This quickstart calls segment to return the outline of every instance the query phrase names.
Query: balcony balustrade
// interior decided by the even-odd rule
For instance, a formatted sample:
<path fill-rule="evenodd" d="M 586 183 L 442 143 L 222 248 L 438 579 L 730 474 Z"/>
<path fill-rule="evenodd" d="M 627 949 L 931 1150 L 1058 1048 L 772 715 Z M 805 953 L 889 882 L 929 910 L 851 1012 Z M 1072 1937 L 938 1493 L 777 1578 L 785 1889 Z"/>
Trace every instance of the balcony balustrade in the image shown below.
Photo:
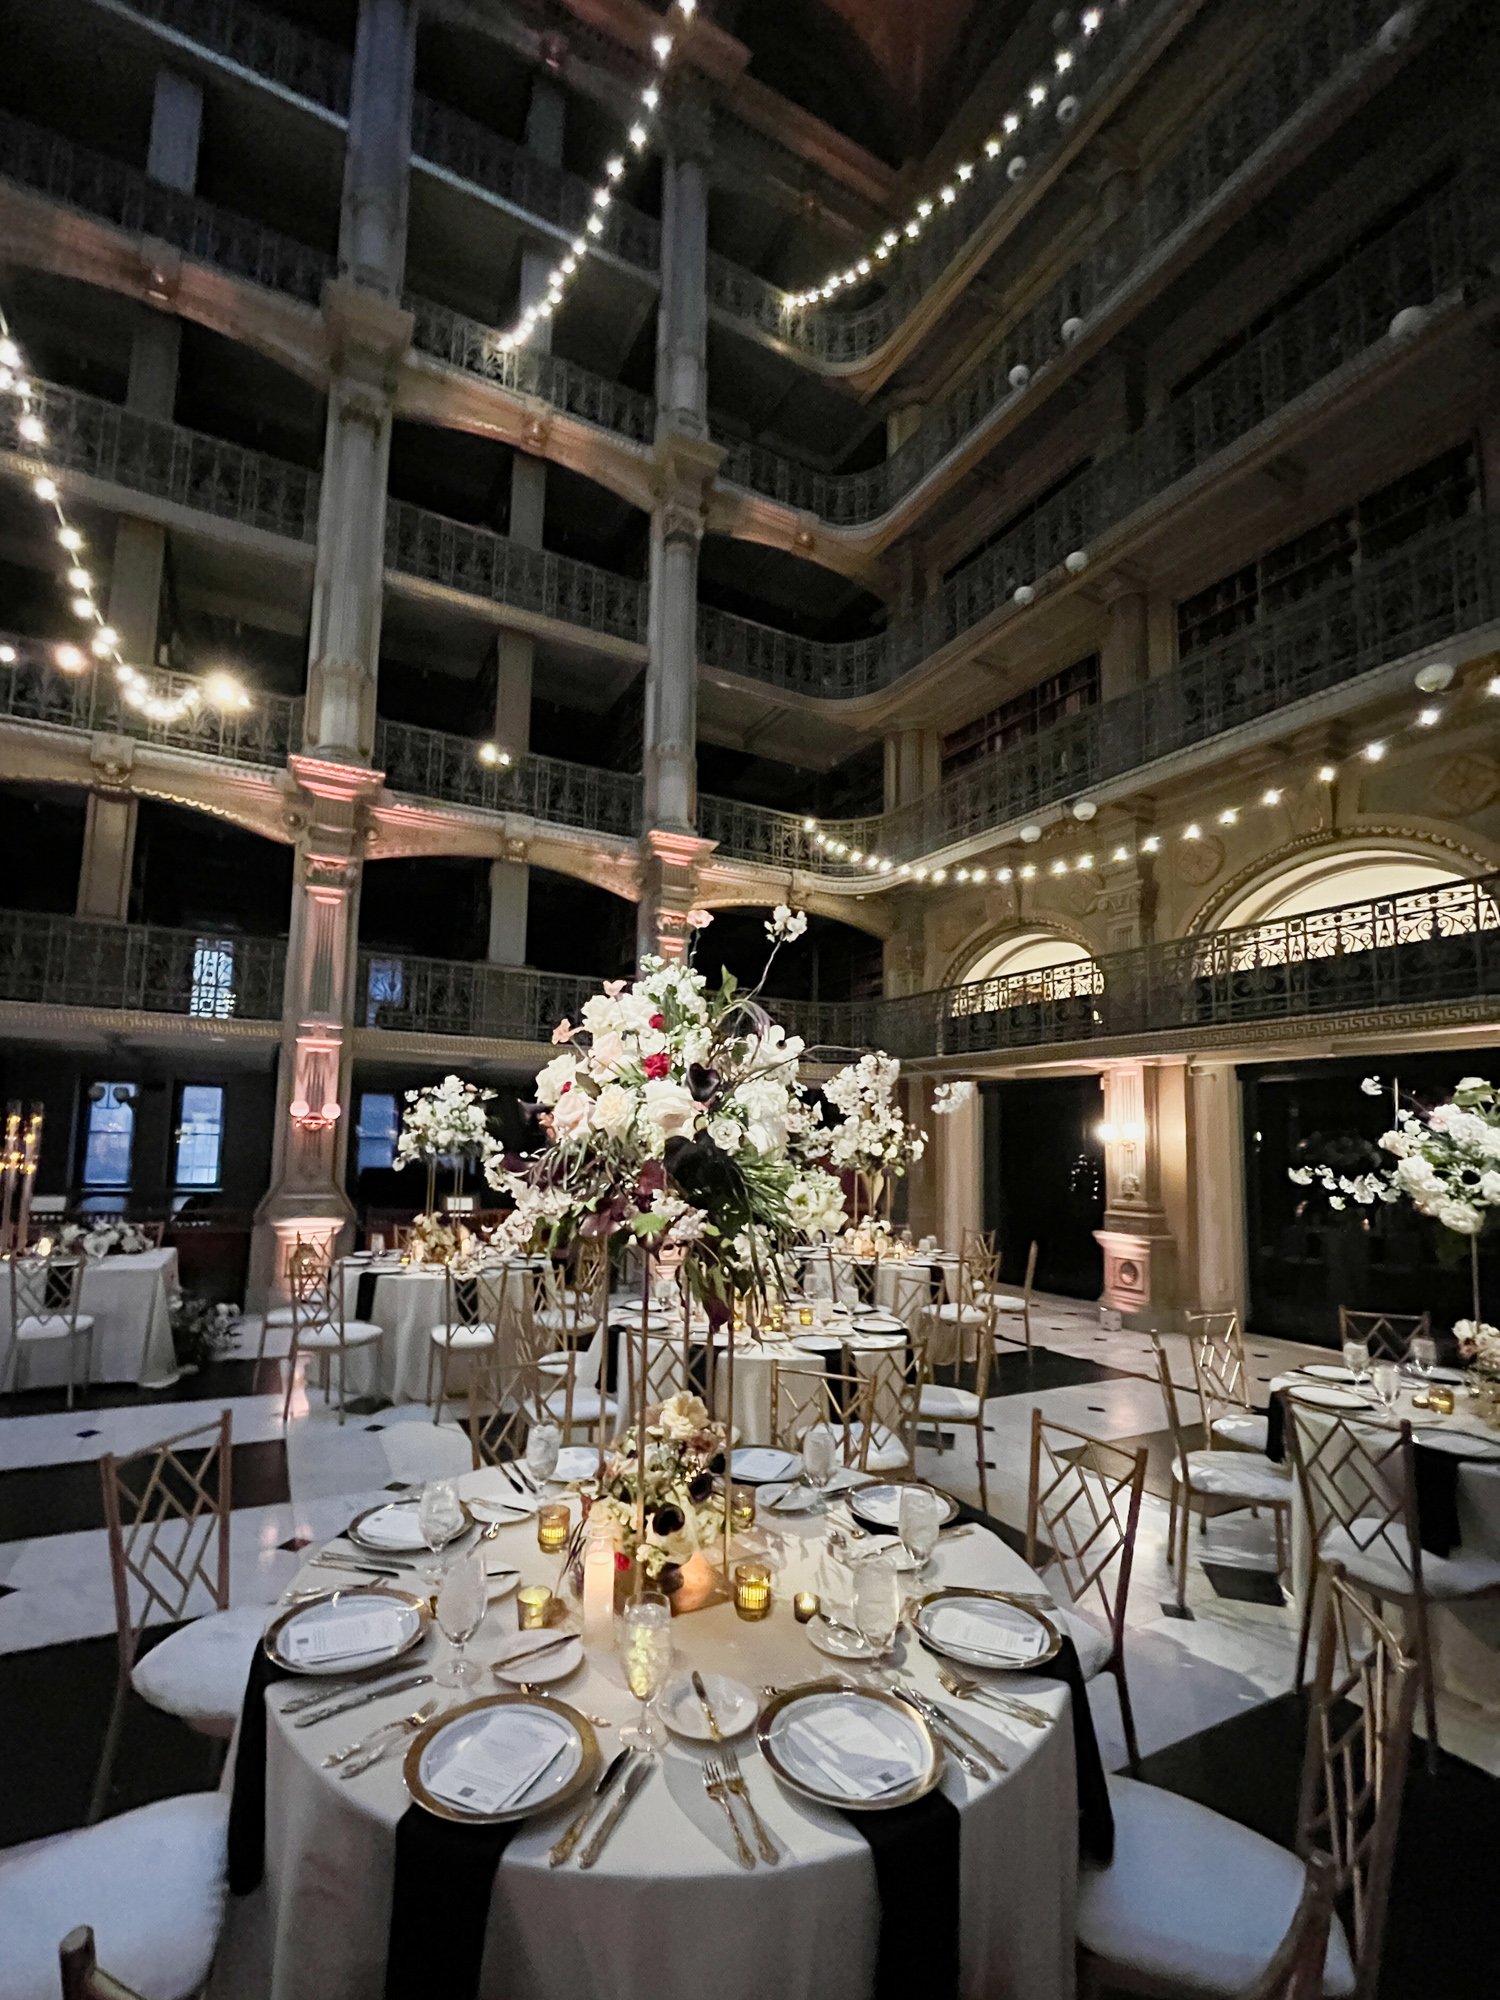
<path fill-rule="evenodd" d="M 217 54 L 236 66 L 315 104 L 339 118 L 347 118 L 353 62 L 345 50 L 304 29 L 285 16 L 239 0 L 107 0 L 113 10 L 145 20 Z"/>
<path fill-rule="evenodd" d="M 507 767 L 481 763 L 473 739 L 381 718 L 377 722 L 375 761 L 391 791 L 477 809 L 526 815 L 544 823 L 633 839 L 641 829 L 642 777 L 544 756 L 528 756 Z"/>
<path fill-rule="evenodd" d="M 149 1013 L 215 1021 L 240 1019 L 264 1023 L 281 1020 L 286 940 L 101 921 L 28 912 L 0 911 L 0 1002 Z"/>
<path fill-rule="evenodd" d="M 590 977 L 363 950 L 359 956 L 357 1026 L 425 1035 L 447 1035 L 545 1044 L 557 1022 L 566 1016 L 577 1017 L 585 1000 L 598 990 L 599 982 Z"/>

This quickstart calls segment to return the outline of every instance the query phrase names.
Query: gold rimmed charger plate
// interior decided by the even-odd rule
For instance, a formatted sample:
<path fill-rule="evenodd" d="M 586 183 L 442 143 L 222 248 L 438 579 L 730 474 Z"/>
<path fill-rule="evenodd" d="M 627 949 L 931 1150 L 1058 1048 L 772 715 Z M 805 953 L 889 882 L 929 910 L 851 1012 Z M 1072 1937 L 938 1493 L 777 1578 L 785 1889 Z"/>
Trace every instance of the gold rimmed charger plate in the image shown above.
<path fill-rule="evenodd" d="M 974 1587 L 946 1586 L 922 1596 L 909 1621 L 924 1650 L 972 1671 L 1012 1673 L 1034 1671 L 1050 1662 L 1061 1649 L 1062 1635 L 1058 1627 L 1025 1596 Z M 1023 1614 L 1042 1628 L 1047 1642 L 1043 1650 L 1024 1662 L 1009 1662 L 974 1660 L 953 1652 L 922 1631 L 921 1614 L 935 1602 L 977 1600 L 995 1601 Z"/>
<path fill-rule="evenodd" d="M 389 1500 L 362 1511 L 350 1523 L 343 1537 L 375 1555 L 382 1553 L 393 1556 L 427 1553 L 427 1544 L 419 1538 L 414 1544 L 396 1546 L 389 1543 L 369 1539 L 361 1532 L 362 1524 L 373 1516 L 407 1504 Z M 465 1502 L 459 1499 L 464 1521 L 439 1545 L 444 1548 L 474 1527 L 474 1518 Z M 411 1510 L 415 1519 L 416 1509 L 413 1505 Z"/>
<path fill-rule="evenodd" d="M 845 1495 L 846 1503 L 863 1525 L 881 1532 L 894 1534 L 898 1532 L 900 1482 L 874 1481 L 849 1490 Z M 940 1506 L 940 1527 L 947 1526 L 955 1520 L 959 1510 L 957 1499 L 941 1489 L 929 1486 Z M 891 1493 L 897 1495 L 897 1504 L 888 1517 L 867 1511 L 873 1495 Z"/>
<path fill-rule="evenodd" d="M 568 1805 L 593 1781 L 600 1759 L 597 1737 L 587 1718 L 569 1705 L 547 1694 L 514 1690 L 478 1698 L 436 1717 L 411 1740 L 403 1763 L 403 1775 L 410 1797 L 430 1814 L 457 1824 L 480 1825 L 508 1823 Z M 422 1763 L 426 1748 L 436 1736 L 477 1712 L 508 1706 L 549 1710 L 571 1727 L 580 1741 L 581 1751 L 578 1767 L 560 1789 L 493 1814 L 470 1813 L 453 1806 L 430 1791 L 422 1776 Z"/>
<path fill-rule="evenodd" d="M 270 1661 L 289 1672 L 310 1677 L 350 1675 L 379 1671 L 411 1651 L 425 1636 L 432 1618 L 429 1599 L 375 1582 L 368 1585 L 339 1586 L 288 1607 L 265 1631 L 262 1643 Z M 355 1598 L 366 1598 L 380 1604 L 398 1603 L 416 1610 L 418 1617 L 416 1629 L 395 1651 L 353 1668 L 335 1659 L 313 1665 L 298 1663 L 280 1650 L 279 1636 L 288 1625 L 321 1607 Z"/>
<path fill-rule="evenodd" d="M 765 1761 L 780 1781 L 796 1793 L 820 1805 L 856 1812 L 888 1810 L 923 1797 L 937 1785 L 943 1769 L 943 1748 L 932 1735 L 922 1715 L 884 1690 L 853 1686 L 845 1680 L 825 1678 L 784 1689 L 763 1706 L 756 1727 L 757 1742 Z M 875 1702 L 892 1711 L 922 1741 L 926 1754 L 926 1766 L 909 1784 L 870 1799 L 851 1798 L 815 1788 L 789 1769 L 774 1744 L 774 1723 L 789 1705 L 816 1695 L 838 1693 L 857 1699 Z"/>

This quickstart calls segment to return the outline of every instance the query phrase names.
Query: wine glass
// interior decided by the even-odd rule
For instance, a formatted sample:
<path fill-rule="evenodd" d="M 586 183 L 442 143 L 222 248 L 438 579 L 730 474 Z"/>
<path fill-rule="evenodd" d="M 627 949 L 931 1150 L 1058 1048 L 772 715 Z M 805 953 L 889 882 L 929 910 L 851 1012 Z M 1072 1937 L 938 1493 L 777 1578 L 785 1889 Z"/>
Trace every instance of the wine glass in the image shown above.
<path fill-rule="evenodd" d="M 888 1557 L 868 1557 L 856 1566 L 854 1580 L 854 1623 L 860 1636 L 879 1660 L 890 1652 L 900 1621 L 901 1590 L 898 1572 Z"/>
<path fill-rule="evenodd" d="M 618 1619 L 617 1644 L 629 1691 L 641 1702 L 639 1722 L 627 1725 L 620 1731 L 619 1742 L 630 1749 L 655 1750 L 664 1739 L 651 1714 L 651 1705 L 665 1684 L 673 1659 L 670 1600 L 661 1592 L 645 1592 L 625 1602 Z"/>
<path fill-rule="evenodd" d="M 902 1486 L 899 1504 L 898 1529 L 901 1542 L 918 1572 L 925 1568 L 935 1548 L 939 1531 L 939 1496 L 930 1488 L 916 1483 Z"/>
<path fill-rule="evenodd" d="M 1437 1363 L 1437 1343 L 1431 1335 L 1414 1335 L 1410 1341 L 1407 1358 L 1414 1369 L 1425 1381 L 1429 1381 Z"/>
<path fill-rule="evenodd" d="M 804 1480 L 819 1496 L 824 1492 L 836 1468 L 838 1455 L 838 1441 L 835 1433 L 829 1425 L 820 1422 L 809 1428 L 802 1438 L 802 1459 Z"/>
<path fill-rule="evenodd" d="M 454 1559 L 444 1571 L 436 1597 L 435 1612 L 438 1625 L 453 1646 L 454 1656 L 435 1671 L 435 1683 L 447 1687 L 464 1687 L 479 1678 L 479 1667 L 465 1656 L 464 1648 L 482 1622 L 487 1606 L 487 1582 L 482 1554 L 477 1549 Z"/>
<path fill-rule="evenodd" d="M 418 1509 L 418 1526 L 433 1560 L 425 1572 L 434 1590 L 441 1585 L 443 1570 L 438 1558 L 440 1551 L 464 1526 L 464 1514 L 454 1483 L 448 1480 L 432 1480 L 423 1487 Z"/>
<path fill-rule="evenodd" d="M 547 1423 L 532 1425 L 528 1433 L 525 1454 L 526 1467 L 538 1484 L 544 1485 L 552 1480 L 558 1461 L 561 1443 L 561 1432 L 557 1425 Z"/>
<path fill-rule="evenodd" d="M 1361 1385 L 1370 1373 L 1370 1355 L 1367 1341 L 1352 1339 L 1344 1342 L 1342 1348 L 1342 1358 L 1354 1381 L 1356 1387 Z"/>
<path fill-rule="evenodd" d="M 831 1631 L 848 1634 L 854 1632 L 855 1576 L 841 1535 L 833 1535 L 827 1540 L 819 1563 L 818 1578 L 819 1611 L 825 1624 Z"/>
<path fill-rule="evenodd" d="M 1401 1381 L 1399 1364 L 1391 1360 L 1380 1360 L 1373 1363 L 1371 1370 L 1371 1381 L 1377 1400 L 1388 1414 L 1394 1411 L 1401 1393 Z"/>

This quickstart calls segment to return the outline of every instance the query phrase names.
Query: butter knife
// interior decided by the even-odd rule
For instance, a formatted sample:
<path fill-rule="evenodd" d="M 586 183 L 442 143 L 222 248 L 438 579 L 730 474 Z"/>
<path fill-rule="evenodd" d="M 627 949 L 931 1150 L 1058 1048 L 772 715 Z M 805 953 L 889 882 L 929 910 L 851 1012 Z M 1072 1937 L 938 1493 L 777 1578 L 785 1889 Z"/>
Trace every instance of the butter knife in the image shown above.
<path fill-rule="evenodd" d="M 393 1691 L 405 1684 L 402 1679 L 391 1680 L 383 1678 L 377 1686 L 364 1676 L 325 1682 L 309 1693 L 305 1693 L 281 1705 L 279 1712 L 282 1716 L 290 1716 L 338 1699 L 344 1696 L 362 1693 L 381 1693 Z"/>
<path fill-rule="evenodd" d="M 950 1712 L 914 1690 L 897 1688 L 893 1692 L 915 1709 L 933 1727 L 944 1733 L 985 1766 L 980 1772 L 970 1774 L 988 1777 L 992 1765 L 1004 1772 L 1008 1767 L 991 1746 L 981 1741 L 951 1716 Z M 961 1752 L 956 1752 L 963 1767 L 970 1769 Z"/>
<path fill-rule="evenodd" d="M 656 1760 L 653 1754 L 644 1754 L 638 1757 L 617 1791 L 604 1817 L 580 1856 L 579 1865 L 581 1869 L 591 1868 L 597 1861 L 608 1839 L 630 1802 L 644 1783 Z"/>
<path fill-rule="evenodd" d="M 428 1684 L 433 1677 L 425 1672 L 412 1675 L 382 1687 L 370 1690 L 299 1716 L 292 1727 L 300 1729 L 325 1721 L 388 1695 L 406 1692 L 415 1687 Z"/>
<path fill-rule="evenodd" d="M 631 1754 L 627 1746 L 618 1751 L 597 1782 L 591 1795 L 550 1850 L 548 1864 L 554 1868 L 567 1860 L 603 1801 L 603 1797 L 621 1766 L 627 1762 Z"/>
<path fill-rule="evenodd" d="M 699 1702 L 714 1742 L 722 1741 L 722 1731 L 709 1697 L 701 1672 L 695 1668 L 691 1675 L 691 1684 Z"/>
<path fill-rule="evenodd" d="M 358 1560 L 350 1556 L 335 1554 L 318 1556 L 312 1560 L 310 1566 L 324 1568 L 330 1567 L 357 1572 L 369 1576 L 376 1576 L 400 1580 L 409 1573 L 393 1565 L 379 1562 Z"/>

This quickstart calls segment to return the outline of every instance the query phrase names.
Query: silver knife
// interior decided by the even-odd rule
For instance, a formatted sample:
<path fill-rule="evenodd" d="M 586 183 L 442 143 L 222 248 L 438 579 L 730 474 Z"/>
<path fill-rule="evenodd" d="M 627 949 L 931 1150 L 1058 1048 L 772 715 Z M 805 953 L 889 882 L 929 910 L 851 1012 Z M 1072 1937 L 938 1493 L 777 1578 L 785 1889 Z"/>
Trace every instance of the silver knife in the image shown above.
<path fill-rule="evenodd" d="M 579 1636 L 573 1632 L 559 1634 L 554 1638 L 539 1646 L 504 1653 L 496 1657 L 492 1663 L 495 1668 L 506 1670 L 523 1665 L 531 1660 L 547 1654 Z"/>
<path fill-rule="evenodd" d="M 370 1690 L 300 1716 L 293 1724 L 294 1728 L 301 1729 L 337 1716 L 385 1696 L 404 1692 L 430 1682 L 432 1678 L 430 1673 L 423 1672 L 411 1675 L 382 1687 Z"/>
<path fill-rule="evenodd" d="M 1002 1772 L 1008 1768 L 991 1746 L 978 1739 L 953 1717 L 947 1709 L 914 1690 L 897 1688 L 894 1692 L 909 1702 L 930 1724 L 944 1731 L 986 1765 L 997 1765 Z M 987 1768 L 983 1775 L 990 1775 Z"/>
<path fill-rule="evenodd" d="M 628 1745 L 616 1753 L 597 1782 L 591 1795 L 549 1851 L 549 1865 L 555 1867 L 566 1861 L 602 1803 L 604 1795 L 620 1768 L 632 1756 Z"/>
<path fill-rule="evenodd" d="M 363 1561 L 351 1557 L 336 1554 L 320 1556 L 311 1560 L 310 1567 L 331 1567 L 358 1572 L 362 1574 L 397 1579 L 407 1576 L 407 1572 L 394 1566 L 377 1562 Z"/>
<path fill-rule="evenodd" d="M 347 1536 L 334 1538 L 349 1543 L 349 1551 L 342 1549 L 332 1549 L 331 1554 L 334 1558 L 345 1561 L 358 1560 L 364 1556 L 383 1566 L 405 1570 L 412 1570 L 425 1566 L 418 1559 L 397 1553 L 383 1550 L 371 1550 Z M 326 1557 L 330 1554 L 330 1550 L 326 1549 L 320 1553 Z"/>
<path fill-rule="evenodd" d="M 400 1685 L 400 1681 L 383 1681 L 379 1687 L 363 1677 L 325 1682 L 311 1692 L 303 1694 L 281 1706 L 279 1712 L 283 1716 L 293 1715 L 308 1709 L 317 1707 L 347 1695 L 363 1692 L 385 1692 Z"/>
<path fill-rule="evenodd" d="M 646 1779 L 656 1760 L 653 1754 L 644 1754 L 639 1757 L 618 1789 L 604 1817 L 579 1858 L 579 1868 L 590 1869 L 599 1858 L 604 1846 L 627 1807 Z"/>

